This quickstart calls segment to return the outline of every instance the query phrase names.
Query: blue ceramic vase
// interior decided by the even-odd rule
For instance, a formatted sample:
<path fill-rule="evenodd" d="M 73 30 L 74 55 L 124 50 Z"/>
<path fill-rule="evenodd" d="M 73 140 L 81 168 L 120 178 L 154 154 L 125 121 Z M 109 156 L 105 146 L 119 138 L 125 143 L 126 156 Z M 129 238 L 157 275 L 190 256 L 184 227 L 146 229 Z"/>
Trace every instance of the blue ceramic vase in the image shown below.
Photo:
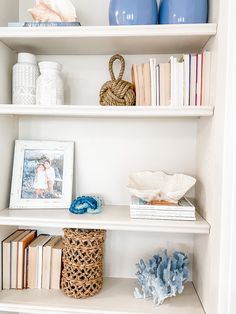
<path fill-rule="evenodd" d="M 110 2 L 109 15 L 109 19 L 110 25 L 141 25 L 158 24 L 158 8 L 156 0 L 111 0 Z"/>
<path fill-rule="evenodd" d="M 159 19 L 160 24 L 181 24 L 202 23 L 207 23 L 208 19 L 208 0 L 161 0 L 160 4 Z"/>

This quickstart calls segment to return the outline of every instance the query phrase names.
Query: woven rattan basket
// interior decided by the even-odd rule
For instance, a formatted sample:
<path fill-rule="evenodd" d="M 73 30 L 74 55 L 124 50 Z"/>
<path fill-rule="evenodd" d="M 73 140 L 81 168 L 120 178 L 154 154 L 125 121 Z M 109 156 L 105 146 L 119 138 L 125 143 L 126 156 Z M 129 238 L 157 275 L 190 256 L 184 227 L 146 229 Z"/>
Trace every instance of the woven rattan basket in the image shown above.
<path fill-rule="evenodd" d="M 67 296 L 77 298 L 85 298 L 93 296 L 101 291 L 103 283 L 103 261 L 104 251 L 105 231 L 101 230 L 91 230 L 69 229 L 64 229 L 63 261 L 63 267 L 61 285 L 62 289 Z"/>

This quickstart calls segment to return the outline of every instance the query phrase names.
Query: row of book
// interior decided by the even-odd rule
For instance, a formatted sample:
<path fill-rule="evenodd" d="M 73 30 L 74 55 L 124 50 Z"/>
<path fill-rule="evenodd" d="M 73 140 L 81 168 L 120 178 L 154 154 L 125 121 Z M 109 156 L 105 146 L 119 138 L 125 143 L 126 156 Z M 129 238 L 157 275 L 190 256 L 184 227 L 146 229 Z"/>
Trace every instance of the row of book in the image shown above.
<path fill-rule="evenodd" d="M 133 219 L 139 219 L 162 220 L 175 220 L 192 221 L 196 220 L 196 214 L 195 207 L 187 198 L 183 198 L 176 204 L 172 204 L 165 202 L 160 202 L 159 204 L 153 205 L 152 203 L 148 203 L 136 197 L 132 197 L 130 208 L 130 217 Z"/>
<path fill-rule="evenodd" d="M 33 230 L 17 230 L 2 242 L 3 283 L 2 281 L 2 288 L 7 290 L 12 289 L 24 289 L 28 288 L 33 289 L 60 289 L 60 285 L 62 261 L 62 251 L 63 241 L 60 236 L 40 235 L 37 238 L 37 231 Z"/>
<path fill-rule="evenodd" d="M 211 106 L 210 91 L 211 65 L 211 52 L 205 51 L 198 54 L 183 54 L 180 58 L 171 56 L 168 62 L 158 64 L 156 59 L 152 58 L 149 63 L 141 64 L 133 64 L 132 69 L 132 79 L 136 92 L 136 106 Z"/>

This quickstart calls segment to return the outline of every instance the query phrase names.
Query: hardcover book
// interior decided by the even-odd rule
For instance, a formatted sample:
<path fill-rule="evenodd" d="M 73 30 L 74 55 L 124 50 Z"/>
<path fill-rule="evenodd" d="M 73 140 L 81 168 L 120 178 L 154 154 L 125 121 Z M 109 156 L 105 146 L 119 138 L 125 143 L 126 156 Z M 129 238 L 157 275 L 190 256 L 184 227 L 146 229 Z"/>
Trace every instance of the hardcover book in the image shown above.
<path fill-rule="evenodd" d="M 9 22 L 8 25 L 8 27 L 24 27 L 28 28 L 33 27 L 77 27 L 82 25 L 78 22 Z"/>
<path fill-rule="evenodd" d="M 11 287 L 11 244 L 13 240 L 14 240 L 24 232 L 23 230 L 17 230 L 2 242 L 2 252 L 3 272 L 3 289 L 5 290 L 9 290 Z"/>

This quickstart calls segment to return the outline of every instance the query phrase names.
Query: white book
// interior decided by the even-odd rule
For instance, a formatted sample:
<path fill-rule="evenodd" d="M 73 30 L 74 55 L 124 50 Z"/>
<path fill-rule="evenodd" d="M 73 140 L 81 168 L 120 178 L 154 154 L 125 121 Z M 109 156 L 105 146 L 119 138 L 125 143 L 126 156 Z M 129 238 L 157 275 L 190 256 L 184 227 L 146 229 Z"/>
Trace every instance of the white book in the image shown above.
<path fill-rule="evenodd" d="M 179 93 L 178 89 L 179 91 L 178 75 L 178 63 L 177 58 L 174 58 L 174 73 L 173 71 L 174 79 L 174 95 L 173 104 L 174 106 L 178 106 Z"/>
<path fill-rule="evenodd" d="M 179 85 L 178 90 L 178 104 L 179 106 L 183 106 L 184 104 L 184 64 L 183 62 L 179 62 L 178 65 L 178 87 Z"/>
<path fill-rule="evenodd" d="M 40 289 L 42 288 L 42 272 L 43 256 L 43 247 L 51 238 L 51 236 L 48 236 L 45 240 L 44 242 L 40 243 L 40 245 L 38 247 L 38 261 L 37 278 L 37 288 Z"/>
<path fill-rule="evenodd" d="M 156 67 L 156 106 L 160 106 L 160 67 L 158 64 Z"/>
<path fill-rule="evenodd" d="M 190 84 L 190 106 L 195 106 L 196 104 L 196 83 L 197 65 L 197 56 L 195 55 L 191 55 L 191 67 Z"/>
<path fill-rule="evenodd" d="M 211 105 L 210 94 L 211 88 L 210 90 L 211 74 L 211 52 L 207 51 L 204 51 L 203 56 L 203 73 L 202 78 L 203 76 L 202 89 L 202 105 L 209 106 Z"/>
<path fill-rule="evenodd" d="M 156 64 L 157 62 L 155 58 L 151 58 L 150 61 L 151 80 L 151 105 L 155 107 L 157 105 L 156 98 Z"/>
<path fill-rule="evenodd" d="M 189 106 L 190 90 L 190 56 L 189 54 L 185 54 L 183 55 L 184 69 L 184 106 Z"/>
<path fill-rule="evenodd" d="M 195 213 L 190 214 L 180 213 L 173 213 L 169 212 L 163 213 L 162 214 L 158 212 L 158 213 L 154 211 L 144 210 L 131 210 L 130 213 L 132 215 L 140 215 L 142 216 L 149 215 L 147 216 L 152 215 L 156 217 L 180 217 L 180 218 L 184 217 L 189 218 L 195 218 Z"/>
<path fill-rule="evenodd" d="M 186 198 L 185 197 L 183 198 L 175 205 L 151 205 L 147 203 L 136 197 L 132 197 L 131 202 L 130 209 L 152 210 L 160 210 L 177 211 L 188 211 L 192 212 L 193 210 L 195 213 L 195 206 Z"/>
<path fill-rule="evenodd" d="M 11 289 L 17 289 L 18 275 L 18 242 L 26 236 L 26 235 L 31 231 L 27 230 L 22 233 L 15 239 L 11 242 Z"/>
<path fill-rule="evenodd" d="M 152 215 L 132 215 L 131 218 L 134 219 L 139 219 L 156 220 L 165 220 L 182 221 L 196 221 L 196 218 L 176 217 L 156 217 Z"/>
<path fill-rule="evenodd" d="M 175 102 L 174 101 L 175 96 L 174 93 L 175 90 L 174 85 L 174 58 L 172 55 L 170 58 L 170 78 L 171 82 L 170 86 L 171 84 L 170 91 L 170 105 L 173 106 L 174 106 Z"/>
<path fill-rule="evenodd" d="M 197 106 L 201 106 L 201 100 L 202 84 L 202 54 L 198 54 L 197 57 L 197 88 L 196 93 L 197 95 L 196 100 L 196 104 Z"/>

